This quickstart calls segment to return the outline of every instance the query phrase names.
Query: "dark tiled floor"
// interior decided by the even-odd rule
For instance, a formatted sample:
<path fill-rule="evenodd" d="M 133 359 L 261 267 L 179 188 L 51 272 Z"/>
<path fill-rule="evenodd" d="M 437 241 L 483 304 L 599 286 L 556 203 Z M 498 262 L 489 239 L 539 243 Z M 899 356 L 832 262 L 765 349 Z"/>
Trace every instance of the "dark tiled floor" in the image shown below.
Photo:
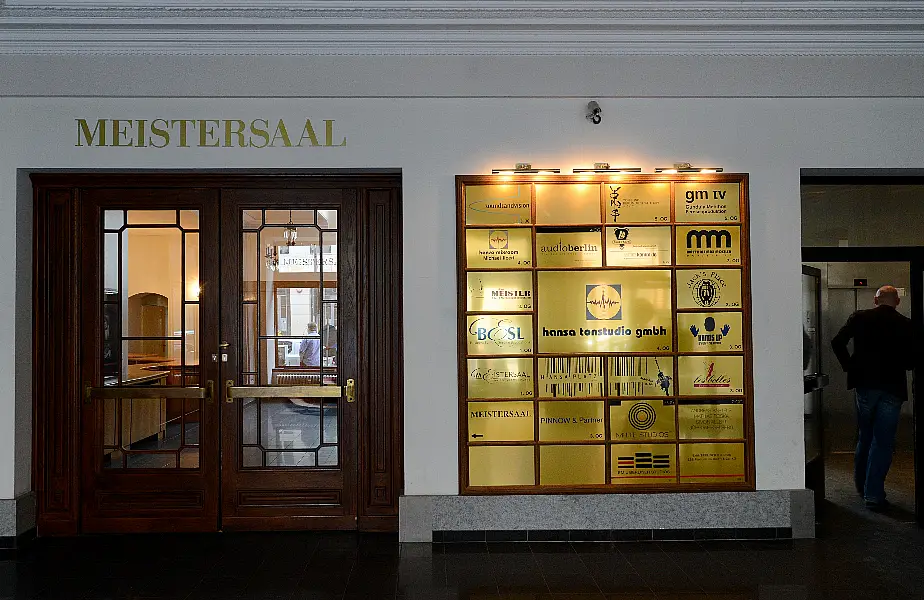
<path fill-rule="evenodd" d="M 339 600 L 355 599 L 494 600 L 800 600 L 829 599 L 885 600 L 924 597 L 924 532 L 910 522 L 910 514 L 902 505 L 889 514 L 869 514 L 859 500 L 841 489 L 851 483 L 840 461 L 834 460 L 828 474 L 831 502 L 825 506 L 818 540 L 751 542 L 724 541 L 584 543 L 539 542 L 433 544 L 398 544 L 395 535 L 296 533 L 84 537 L 76 539 L 36 541 L 17 561 L 0 562 L 0 599 L 32 599 Z M 893 486 L 891 494 L 900 499 L 903 492 Z"/>

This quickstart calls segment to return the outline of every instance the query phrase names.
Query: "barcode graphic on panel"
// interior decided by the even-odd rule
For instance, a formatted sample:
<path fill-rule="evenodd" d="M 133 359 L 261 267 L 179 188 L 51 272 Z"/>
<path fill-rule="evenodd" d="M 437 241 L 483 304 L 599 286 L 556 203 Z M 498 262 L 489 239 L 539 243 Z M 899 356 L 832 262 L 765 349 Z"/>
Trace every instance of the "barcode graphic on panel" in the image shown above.
<path fill-rule="evenodd" d="M 611 381 L 611 394 L 615 396 L 635 396 L 646 395 L 650 380 L 648 371 L 649 361 L 647 357 L 612 357 L 610 373 Z"/>
<path fill-rule="evenodd" d="M 541 397 L 562 397 L 566 398 L 581 397 L 604 396 L 604 380 L 603 361 L 602 357 L 560 357 L 556 358 L 540 358 L 540 371 Z"/>

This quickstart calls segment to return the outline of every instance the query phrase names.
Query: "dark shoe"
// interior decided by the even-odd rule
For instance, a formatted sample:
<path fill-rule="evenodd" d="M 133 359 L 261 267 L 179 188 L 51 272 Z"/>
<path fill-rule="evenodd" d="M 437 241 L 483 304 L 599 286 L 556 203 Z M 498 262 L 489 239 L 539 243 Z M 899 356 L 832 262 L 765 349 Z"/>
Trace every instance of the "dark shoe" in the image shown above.
<path fill-rule="evenodd" d="M 865 502 L 866 508 L 873 512 L 882 512 L 888 509 L 892 505 L 885 499 L 877 501 L 873 500 L 866 500 Z"/>

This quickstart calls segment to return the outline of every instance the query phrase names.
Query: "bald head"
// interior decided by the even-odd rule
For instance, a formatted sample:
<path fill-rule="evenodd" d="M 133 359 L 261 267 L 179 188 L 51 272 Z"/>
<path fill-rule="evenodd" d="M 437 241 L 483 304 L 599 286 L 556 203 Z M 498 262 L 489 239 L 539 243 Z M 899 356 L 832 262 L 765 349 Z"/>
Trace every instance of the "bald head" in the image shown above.
<path fill-rule="evenodd" d="M 898 307 L 900 300 L 897 289 L 890 285 L 886 285 L 879 288 L 875 294 L 874 303 L 876 306 L 883 305 L 894 307 Z"/>

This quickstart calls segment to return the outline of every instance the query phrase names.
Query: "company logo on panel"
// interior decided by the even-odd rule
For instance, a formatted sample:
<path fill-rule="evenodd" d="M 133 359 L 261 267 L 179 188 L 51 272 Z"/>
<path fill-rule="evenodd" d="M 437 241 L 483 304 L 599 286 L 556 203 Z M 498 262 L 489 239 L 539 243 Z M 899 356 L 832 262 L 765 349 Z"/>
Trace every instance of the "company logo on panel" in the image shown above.
<path fill-rule="evenodd" d="M 480 318 L 473 321 L 469 327 L 469 334 L 475 337 L 477 341 L 490 341 L 500 346 L 505 342 L 519 342 L 526 339 L 523 334 L 520 327 L 514 326 L 510 320 L 502 319 L 496 320 L 485 318 Z"/>
<path fill-rule="evenodd" d="M 713 272 L 709 274 L 699 273 L 695 275 L 688 285 L 691 291 L 694 302 L 700 306 L 705 307 L 710 307 L 715 305 L 721 300 L 721 291 L 726 285 L 723 279 Z"/>
<path fill-rule="evenodd" d="M 631 426 L 638 430 L 648 430 L 654 425 L 657 419 L 657 415 L 655 410 L 648 402 L 639 402 L 632 406 L 628 413 L 628 421 Z"/>
<path fill-rule="evenodd" d="M 715 319 L 712 317 L 706 317 L 703 324 L 703 332 L 695 325 L 690 325 L 690 332 L 699 344 L 704 345 L 720 344 L 724 336 L 727 336 L 732 327 L 728 324 L 723 324 L 717 333 Z"/>
<path fill-rule="evenodd" d="M 671 468 L 671 454 L 656 454 L 649 452 L 636 452 L 632 454 L 624 456 L 617 456 L 617 469 L 641 469 L 646 470 L 667 469 Z"/>
<path fill-rule="evenodd" d="M 705 373 L 695 376 L 693 383 L 693 388 L 731 388 L 731 379 L 727 375 L 715 373 L 715 362 L 709 362 L 705 365 Z"/>
<path fill-rule="evenodd" d="M 476 367 L 470 371 L 469 375 L 472 380 L 488 383 L 519 382 L 530 380 L 532 377 L 531 372 L 527 371 L 494 369 L 490 368 Z"/>
<path fill-rule="evenodd" d="M 585 302 L 587 320 L 622 320 L 622 284 L 588 284 L 585 286 L 586 298 Z"/>
<path fill-rule="evenodd" d="M 686 246 L 688 250 L 697 249 L 728 249 L 732 247 L 732 236 L 730 231 L 726 229 L 718 229 L 704 230 L 692 230 L 687 233 L 686 240 Z"/>
<path fill-rule="evenodd" d="M 489 235 L 489 248 L 494 249 L 507 249 L 509 245 L 509 230 L 490 230 Z"/>

